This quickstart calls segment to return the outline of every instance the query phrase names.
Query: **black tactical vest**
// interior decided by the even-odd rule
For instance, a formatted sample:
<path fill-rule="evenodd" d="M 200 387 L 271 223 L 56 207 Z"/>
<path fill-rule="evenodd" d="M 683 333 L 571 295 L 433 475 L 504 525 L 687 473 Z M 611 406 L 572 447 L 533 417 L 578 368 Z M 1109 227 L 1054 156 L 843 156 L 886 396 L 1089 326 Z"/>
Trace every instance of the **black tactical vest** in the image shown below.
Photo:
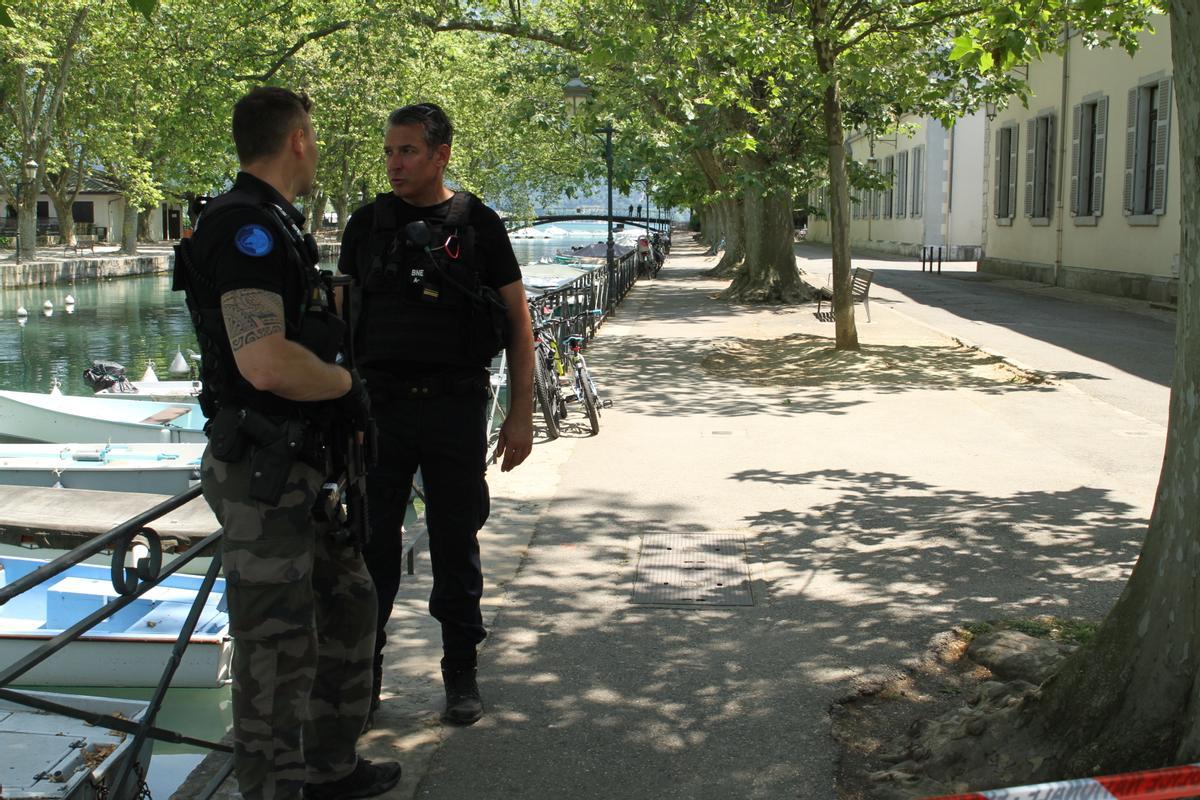
<path fill-rule="evenodd" d="M 316 411 L 317 403 L 301 404 L 255 388 L 241 376 L 233 356 L 220 307 L 220 298 L 208 264 L 197 262 L 191 240 L 185 239 L 177 245 L 172 289 L 183 291 L 201 351 L 201 369 L 202 389 L 199 400 L 203 412 L 210 421 L 221 407 L 251 408 L 267 415 L 296 416 Z M 282 208 L 249 192 L 236 189 L 217 198 L 206 206 L 197 225 L 237 208 L 253 207 L 262 210 L 274 223 L 286 250 L 290 271 L 286 287 L 297 287 L 299 296 L 285 290 L 284 298 L 285 336 L 306 346 L 326 362 L 333 362 L 344 340 L 345 326 L 335 313 L 329 274 L 317 270 L 318 255 L 315 240 L 302 232 Z"/>
<path fill-rule="evenodd" d="M 477 369 L 487 366 L 491 357 L 482 357 L 472 345 L 472 321 L 477 317 L 481 285 L 474 230 L 468 222 L 474 196 L 466 192 L 455 192 L 443 223 L 428 222 L 432 234 L 429 248 L 416 247 L 400 227 L 393 194 L 379 194 L 374 205 L 374 222 L 369 241 L 369 262 L 359 275 L 355 351 L 360 365 L 365 368 L 399 362 Z"/>

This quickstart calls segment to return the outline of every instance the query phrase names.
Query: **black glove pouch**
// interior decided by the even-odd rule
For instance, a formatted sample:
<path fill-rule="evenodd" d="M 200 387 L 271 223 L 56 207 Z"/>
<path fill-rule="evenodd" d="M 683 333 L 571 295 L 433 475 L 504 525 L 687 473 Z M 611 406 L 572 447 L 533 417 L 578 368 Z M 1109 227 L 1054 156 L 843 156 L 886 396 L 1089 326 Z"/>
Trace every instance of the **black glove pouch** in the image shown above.
<path fill-rule="evenodd" d="M 230 463 L 242 460 L 245 456 L 248 444 L 248 440 L 241 428 L 242 418 L 240 412 L 229 408 L 222 408 L 217 413 L 209 429 L 210 451 L 214 458 L 223 462 Z"/>

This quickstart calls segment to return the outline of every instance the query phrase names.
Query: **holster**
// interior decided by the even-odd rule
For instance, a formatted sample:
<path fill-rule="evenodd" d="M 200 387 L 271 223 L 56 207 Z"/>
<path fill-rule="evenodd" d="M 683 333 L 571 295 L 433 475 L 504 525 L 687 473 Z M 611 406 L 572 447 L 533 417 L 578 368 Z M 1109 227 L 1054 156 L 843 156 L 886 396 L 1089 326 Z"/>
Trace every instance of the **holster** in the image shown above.
<path fill-rule="evenodd" d="M 251 473 L 248 494 L 251 499 L 271 505 L 277 505 L 283 495 L 292 466 L 302 455 L 309 422 L 297 419 L 274 420 L 254 410 L 221 408 L 210 429 L 212 455 L 220 460 L 229 462 L 242 460 L 249 449 Z"/>

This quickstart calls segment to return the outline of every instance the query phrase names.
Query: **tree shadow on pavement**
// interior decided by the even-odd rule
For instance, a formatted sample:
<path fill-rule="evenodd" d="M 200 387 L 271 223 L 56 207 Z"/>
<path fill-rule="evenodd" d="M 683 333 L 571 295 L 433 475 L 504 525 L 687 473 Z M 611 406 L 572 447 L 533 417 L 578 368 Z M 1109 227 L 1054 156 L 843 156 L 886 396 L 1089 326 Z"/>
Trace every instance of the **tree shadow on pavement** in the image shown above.
<path fill-rule="evenodd" d="M 870 401 L 880 394 L 934 390 L 970 390 L 989 394 L 1053 391 L 1055 387 L 1038 376 L 1019 371 L 995 357 L 964 346 L 929 346 L 871 345 L 857 352 L 835 351 L 830 340 L 805 334 L 793 334 L 777 339 L 719 339 L 707 342 L 684 339 L 657 339 L 628 335 L 598 341 L 588 358 L 603 397 L 611 398 L 622 412 L 669 416 L 692 414 L 739 416 L 759 414 L 837 413 Z M 804 387 L 803 395 L 770 390 Z"/>
<path fill-rule="evenodd" d="M 812 488 L 828 493 L 829 502 L 748 511 L 740 530 L 699 520 L 683 502 L 637 503 L 622 491 L 600 488 L 560 496 L 538 523 L 536 537 L 481 659 L 488 718 L 446 741 L 422 785 L 427 798 L 488 797 L 827 798 L 832 796 L 834 746 L 828 736 L 827 708 L 861 675 L 889 670 L 920 650 L 931 635 L 967 619 L 1042 613 L 1097 616 L 1111 605 L 1137 552 L 1146 521 L 1104 490 L 1088 487 L 998 495 L 931 485 L 901 474 L 831 470 L 797 474 L 754 470 L 733 474 L 730 480 Z M 743 533 L 764 580 L 755 584 L 756 606 L 704 608 L 633 605 L 630 600 L 641 535 L 666 532 Z"/>

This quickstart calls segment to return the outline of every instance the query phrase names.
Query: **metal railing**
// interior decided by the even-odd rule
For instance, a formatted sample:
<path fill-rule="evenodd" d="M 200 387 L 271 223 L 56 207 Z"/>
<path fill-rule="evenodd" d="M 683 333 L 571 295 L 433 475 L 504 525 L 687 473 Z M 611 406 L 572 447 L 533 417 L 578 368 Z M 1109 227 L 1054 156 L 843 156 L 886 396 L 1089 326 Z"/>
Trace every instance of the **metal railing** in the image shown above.
<path fill-rule="evenodd" d="M 197 738 L 153 725 L 220 571 L 219 541 L 223 532 L 221 528 L 199 541 L 164 566 L 161 537 L 148 524 L 200 497 L 202 489 L 198 485 L 116 526 L 108 532 L 68 552 L 0 589 L 0 606 L 107 549 L 111 549 L 111 575 L 113 587 L 118 596 L 47 641 L 16 662 L 0 670 L 0 699 L 112 729 L 133 736 L 133 741 L 115 779 L 108 786 L 108 797 L 122 797 L 131 776 L 137 779 L 135 756 L 147 739 L 195 746 L 232 753 L 230 745 Z M 191 561 L 212 551 L 212 559 L 144 715 L 136 722 L 121 717 L 84 711 L 7 688 L 11 683 L 77 639 L 104 620 L 141 597 Z M 233 767 L 230 759 L 221 777 L 200 800 L 211 796 Z"/>

